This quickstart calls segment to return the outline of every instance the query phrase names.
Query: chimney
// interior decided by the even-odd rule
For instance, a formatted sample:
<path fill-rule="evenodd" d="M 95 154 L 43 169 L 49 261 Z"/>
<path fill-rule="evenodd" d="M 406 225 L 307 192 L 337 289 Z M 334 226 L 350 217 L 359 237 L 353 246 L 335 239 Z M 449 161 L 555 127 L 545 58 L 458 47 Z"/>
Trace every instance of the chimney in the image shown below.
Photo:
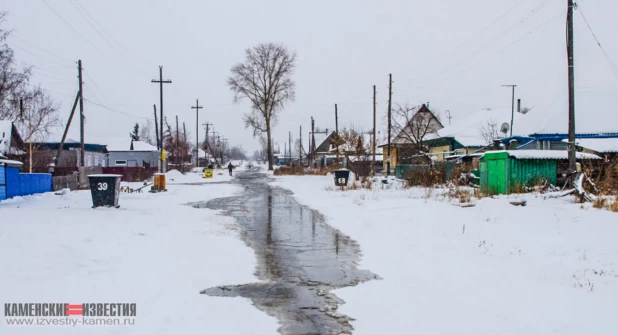
<path fill-rule="evenodd" d="M 500 150 L 500 140 L 498 139 L 494 139 L 493 142 L 493 149 L 496 150 Z"/>
<path fill-rule="evenodd" d="M 518 99 L 517 102 L 517 109 L 518 113 L 521 113 L 521 99 Z"/>
<path fill-rule="evenodd" d="M 516 139 L 511 139 L 510 142 L 509 149 L 512 150 L 516 150 L 517 148 L 517 143 L 518 143 Z"/>

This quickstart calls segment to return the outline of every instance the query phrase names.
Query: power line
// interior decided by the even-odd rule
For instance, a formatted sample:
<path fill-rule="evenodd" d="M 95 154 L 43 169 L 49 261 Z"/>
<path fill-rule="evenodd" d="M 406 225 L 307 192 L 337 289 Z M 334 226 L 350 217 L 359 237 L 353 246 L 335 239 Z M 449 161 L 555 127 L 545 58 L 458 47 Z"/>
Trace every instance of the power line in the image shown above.
<path fill-rule="evenodd" d="M 542 0 L 541 3 L 525 15 L 522 19 L 518 20 L 515 24 L 509 27 L 496 37 L 491 40 L 487 43 L 476 49 L 472 52 L 452 63 L 438 72 L 437 75 L 441 75 L 457 67 L 461 64 L 474 57 L 479 54 L 504 36 L 508 35 L 511 31 L 520 26 L 536 14 L 548 4 L 551 0 Z"/>
<path fill-rule="evenodd" d="M 86 101 L 100 107 L 110 111 L 118 113 L 126 116 L 143 119 L 146 120 L 151 120 L 148 118 L 134 115 L 124 112 L 108 107 L 104 105 L 100 104 L 88 99 L 83 99 Z"/>
<path fill-rule="evenodd" d="M 557 18 L 561 16 L 564 12 L 564 10 L 562 11 L 545 22 L 513 42 L 509 44 L 505 47 L 499 51 L 486 58 L 485 58 L 478 62 L 468 67 L 463 70 L 450 75 L 443 78 L 438 82 L 441 82 L 450 77 L 454 75 L 458 75 L 459 74 L 464 73 L 477 66 L 498 55 L 504 52 L 516 44 L 520 42 L 542 28 Z"/>
<path fill-rule="evenodd" d="M 11 34 L 10 37 L 19 40 L 19 41 L 37 49 L 50 55 L 64 62 L 71 63 L 75 62 L 74 61 L 57 55 L 57 54 L 53 53 L 25 40 L 19 37 L 14 34 Z M 68 68 L 72 68 L 75 66 L 71 65 L 62 65 Z"/>
<path fill-rule="evenodd" d="M 119 46 L 129 54 L 133 55 L 135 57 L 141 61 L 150 65 L 156 65 L 127 49 L 124 45 L 120 43 L 103 28 L 92 15 L 90 15 L 88 11 L 78 2 L 76 1 L 75 3 L 78 7 L 82 9 L 85 14 L 90 18 L 95 25 L 99 27 L 100 30 Z"/>
<path fill-rule="evenodd" d="M 583 9 L 579 4 L 577 8 L 583 19 L 588 28 L 595 40 L 603 55 L 615 76 L 618 78 L 618 68 L 614 62 L 613 64 L 613 62 L 606 51 L 601 44 L 595 33 L 592 29 L 589 23 L 584 14 Z"/>
<path fill-rule="evenodd" d="M 501 15 L 495 20 L 493 21 L 482 29 L 475 35 L 451 51 L 451 53 L 458 51 L 460 49 L 471 42 L 498 23 L 505 17 L 518 7 L 520 5 L 524 3 L 529 0 L 523 0 L 525 1 L 520 1 L 516 3 L 516 4 Z"/>
<path fill-rule="evenodd" d="M 112 44 L 109 40 L 100 30 L 101 28 L 98 27 L 93 23 L 94 19 L 90 15 L 86 16 L 82 10 L 86 11 L 81 5 L 78 7 L 73 0 L 70 0 L 71 5 L 73 6 L 82 17 L 109 46 L 113 49 L 120 55 L 130 64 L 139 71 L 146 75 L 149 75 L 141 69 L 136 65 L 121 52 Z"/>
<path fill-rule="evenodd" d="M 77 30 L 66 20 L 56 11 L 44 0 L 40 0 L 58 17 L 72 30 L 85 41 L 94 48 L 98 51 L 104 56 L 108 58 L 117 64 L 122 65 L 119 63 L 113 58 L 108 55 L 104 52 L 87 38 L 83 35 Z"/>

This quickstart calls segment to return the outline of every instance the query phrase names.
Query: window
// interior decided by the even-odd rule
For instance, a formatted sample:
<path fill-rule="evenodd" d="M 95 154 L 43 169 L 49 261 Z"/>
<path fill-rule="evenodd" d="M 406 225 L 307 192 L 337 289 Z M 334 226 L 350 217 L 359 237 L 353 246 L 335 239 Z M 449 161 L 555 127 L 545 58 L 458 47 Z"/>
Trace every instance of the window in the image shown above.
<path fill-rule="evenodd" d="M 127 161 L 125 160 L 116 160 L 115 163 L 116 166 L 125 166 L 127 165 Z"/>

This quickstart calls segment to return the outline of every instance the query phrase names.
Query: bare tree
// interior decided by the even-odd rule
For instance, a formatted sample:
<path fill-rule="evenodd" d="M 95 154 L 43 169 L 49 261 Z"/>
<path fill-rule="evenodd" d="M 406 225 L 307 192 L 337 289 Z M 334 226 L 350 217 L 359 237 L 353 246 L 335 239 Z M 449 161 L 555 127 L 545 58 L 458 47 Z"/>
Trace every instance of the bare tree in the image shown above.
<path fill-rule="evenodd" d="M 492 118 L 485 124 L 480 126 L 479 131 L 481 136 L 487 145 L 492 144 L 495 139 L 499 139 L 500 137 L 500 128 L 497 122 Z"/>
<path fill-rule="evenodd" d="M 253 129 L 254 137 L 266 133 L 267 139 L 268 170 L 273 170 L 271 137 L 271 130 L 277 120 L 277 112 L 283 109 L 285 103 L 293 101 L 295 97 L 295 84 L 291 78 L 295 68 L 296 54 L 289 52 L 285 46 L 271 43 L 267 44 L 260 44 L 246 51 L 246 58 L 244 63 L 240 63 L 232 67 L 230 76 L 227 81 L 230 88 L 234 93 L 234 102 L 238 102 L 243 99 L 249 99 L 252 104 L 252 112 L 244 116 L 245 127 Z"/>
<path fill-rule="evenodd" d="M 419 153 L 424 151 L 423 145 L 423 141 L 443 127 L 440 122 L 440 117 L 431 112 L 425 105 L 420 107 L 405 105 L 399 105 L 392 113 L 392 128 L 395 134 L 394 143 L 400 143 L 411 144 L 414 150 Z"/>
<path fill-rule="evenodd" d="M 40 87 L 37 87 L 27 93 L 23 98 L 23 116 L 21 113 L 15 123 L 27 146 L 29 161 L 29 172 L 33 173 L 33 157 L 36 150 L 38 150 L 40 143 L 47 139 L 53 130 L 61 125 L 57 112 L 59 107 L 48 95 L 44 93 Z"/>
<path fill-rule="evenodd" d="M 0 26 L 0 119 L 7 120 L 16 121 L 19 116 L 19 100 L 25 96 L 32 68 L 28 67 L 19 69 L 15 63 L 13 50 L 6 44 L 6 40 L 12 31 L 5 30 Z M 0 25 L 5 22 L 6 12 L 0 11 Z"/>

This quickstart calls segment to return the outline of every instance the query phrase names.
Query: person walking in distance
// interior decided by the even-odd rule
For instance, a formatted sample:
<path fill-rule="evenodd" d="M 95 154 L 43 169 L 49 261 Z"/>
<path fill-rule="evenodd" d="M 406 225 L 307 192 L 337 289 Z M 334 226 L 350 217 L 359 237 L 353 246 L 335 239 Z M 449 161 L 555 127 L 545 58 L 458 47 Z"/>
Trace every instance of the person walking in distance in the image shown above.
<path fill-rule="evenodd" d="M 228 168 L 229 174 L 231 177 L 232 175 L 233 166 L 231 162 L 228 164 Z"/>

